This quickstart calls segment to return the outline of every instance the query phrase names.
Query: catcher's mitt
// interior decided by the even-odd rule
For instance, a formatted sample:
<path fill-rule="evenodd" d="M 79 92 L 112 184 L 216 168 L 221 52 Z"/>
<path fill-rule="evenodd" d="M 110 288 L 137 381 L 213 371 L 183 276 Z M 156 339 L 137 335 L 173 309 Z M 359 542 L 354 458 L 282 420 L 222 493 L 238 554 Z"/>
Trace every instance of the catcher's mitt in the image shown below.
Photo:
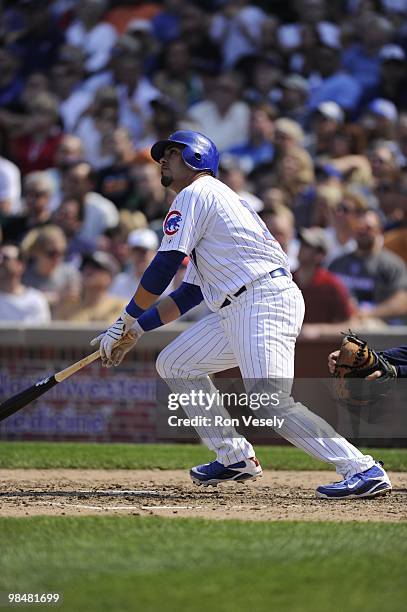
<path fill-rule="evenodd" d="M 344 336 L 334 371 L 334 388 L 337 395 L 340 400 L 350 406 L 366 406 L 374 403 L 385 396 L 389 391 L 393 381 L 397 377 L 396 369 L 379 353 L 369 347 L 367 343 L 349 330 Z M 368 375 L 380 370 L 383 374 L 375 380 L 365 380 Z"/>

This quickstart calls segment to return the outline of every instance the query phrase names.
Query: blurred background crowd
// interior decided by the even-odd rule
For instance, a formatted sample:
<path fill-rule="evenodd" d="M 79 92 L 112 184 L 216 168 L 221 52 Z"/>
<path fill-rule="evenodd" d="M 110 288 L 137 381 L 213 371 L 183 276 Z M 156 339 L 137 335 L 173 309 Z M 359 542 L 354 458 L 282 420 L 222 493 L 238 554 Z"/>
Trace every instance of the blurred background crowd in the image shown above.
<path fill-rule="evenodd" d="M 407 0 L 274 0 L 254 2 L 243 0 L 167 0 L 146 2 L 134 0 L 2 0 L 0 24 L 0 320 L 41 324 L 52 320 L 112 321 L 120 312 L 158 248 L 162 235 L 162 220 L 175 195 L 161 186 L 159 166 L 149 157 L 150 144 L 178 129 L 197 129 L 213 139 L 221 153 L 220 178 L 253 206 L 288 255 L 294 277 L 304 294 L 307 311 L 302 335 L 311 337 L 351 325 L 379 328 L 407 322 Z M 189 258 L 185 259 L 169 292 L 181 282 Z M 187 315 L 195 320 L 205 313 L 204 305 Z"/>

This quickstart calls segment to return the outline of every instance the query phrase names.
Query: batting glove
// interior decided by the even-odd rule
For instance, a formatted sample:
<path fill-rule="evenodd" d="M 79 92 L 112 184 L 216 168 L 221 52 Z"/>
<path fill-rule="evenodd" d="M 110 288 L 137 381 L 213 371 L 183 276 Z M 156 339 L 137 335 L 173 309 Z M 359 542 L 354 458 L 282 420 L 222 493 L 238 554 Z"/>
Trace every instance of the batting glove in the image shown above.
<path fill-rule="evenodd" d="M 102 361 L 110 361 L 112 356 L 112 350 L 116 343 L 121 340 L 124 336 L 131 328 L 136 321 L 137 320 L 126 312 L 125 308 L 114 324 L 109 327 L 106 331 L 91 340 L 90 344 L 93 346 L 100 342 L 99 348 Z"/>
<path fill-rule="evenodd" d="M 113 347 L 110 360 L 102 359 L 102 365 L 105 367 L 117 366 L 120 365 L 127 353 L 134 348 L 144 331 L 141 327 L 137 321 L 136 321 L 130 331 L 124 335 L 120 342 Z"/>

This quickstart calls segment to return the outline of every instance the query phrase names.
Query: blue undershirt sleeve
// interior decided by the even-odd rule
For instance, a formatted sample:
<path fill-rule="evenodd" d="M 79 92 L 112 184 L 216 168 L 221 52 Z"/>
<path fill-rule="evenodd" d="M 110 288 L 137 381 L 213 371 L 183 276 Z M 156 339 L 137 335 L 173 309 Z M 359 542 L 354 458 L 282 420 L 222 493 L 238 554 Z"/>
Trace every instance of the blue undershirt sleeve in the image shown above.
<path fill-rule="evenodd" d="M 189 283 L 185 283 L 183 282 L 178 289 L 172 292 L 170 296 L 174 301 L 182 314 L 183 314 L 203 301 L 203 297 L 202 292 L 199 286 Z"/>

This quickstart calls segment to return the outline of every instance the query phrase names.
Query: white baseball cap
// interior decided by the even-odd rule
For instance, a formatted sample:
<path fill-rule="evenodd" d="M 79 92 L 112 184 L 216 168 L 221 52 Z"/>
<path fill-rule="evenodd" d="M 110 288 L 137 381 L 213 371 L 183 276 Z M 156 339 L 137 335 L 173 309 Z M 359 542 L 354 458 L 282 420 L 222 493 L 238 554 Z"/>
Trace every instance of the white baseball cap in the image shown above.
<path fill-rule="evenodd" d="M 377 98 L 368 105 L 368 109 L 370 112 L 385 118 L 394 123 L 397 121 L 398 117 L 397 107 L 389 100 L 382 98 Z"/>
<path fill-rule="evenodd" d="M 379 58 L 383 61 L 393 61 L 404 62 L 406 59 L 406 55 L 402 47 L 398 45 L 394 44 L 387 44 L 382 47 L 379 53 Z"/>
<path fill-rule="evenodd" d="M 344 120 L 344 112 L 340 106 L 336 102 L 332 101 L 326 101 L 319 104 L 316 110 L 325 117 L 336 121 L 341 124 Z"/>
<path fill-rule="evenodd" d="M 150 250 L 157 250 L 159 244 L 157 234 L 151 229 L 144 228 L 134 230 L 129 234 L 128 239 L 128 245 L 132 248 L 142 248 Z"/>

